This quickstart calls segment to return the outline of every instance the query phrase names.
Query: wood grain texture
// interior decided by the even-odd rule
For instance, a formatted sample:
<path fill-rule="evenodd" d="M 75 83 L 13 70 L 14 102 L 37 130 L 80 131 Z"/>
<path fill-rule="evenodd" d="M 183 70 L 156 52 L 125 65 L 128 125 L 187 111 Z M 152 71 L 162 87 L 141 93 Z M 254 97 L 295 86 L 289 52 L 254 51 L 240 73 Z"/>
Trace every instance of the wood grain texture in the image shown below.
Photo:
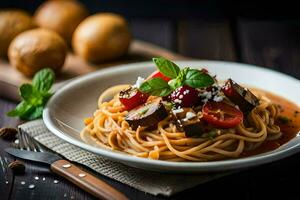
<path fill-rule="evenodd" d="M 223 60 L 234 61 L 236 58 L 235 50 L 234 46 L 229 22 L 221 20 L 217 21 L 191 20 L 187 21 L 180 21 L 178 27 L 178 52 L 184 55 L 201 59 Z"/>
<path fill-rule="evenodd" d="M 145 42 L 136 40 L 131 43 L 130 49 L 127 55 L 123 57 L 118 60 L 99 64 L 88 63 L 83 60 L 77 56 L 71 53 L 67 57 L 62 72 L 58 75 L 57 80 L 58 82 L 70 79 L 80 75 L 83 75 L 103 68 L 117 65 L 135 62 L 146 61 L 151 61 L 151 58 L 161 56 L 172 60 L 187 59 L 186 57 L 180 55 L 168 50 L 158 46 Z M 13 100 L 17 100 L 18 93 L 17 89 L 21 84 L 26 82 L 30 82 L 30 78 L 24 76 L 19 72 L 11 66 L 7 60 L 0 59 L 0 97 L 8 98 Z"/>
<path fill-rule="evenodd" d="M 11 146 L 11 142 L 4 140 L 0 138 L 0 168 L 0 195 L 1 199 L 5 200 L 9 199 L 10 195 L 10 191 L 12 191 L 14 187 L 14 176 L 12 172 L 7 166 L 10 162 L 14 160 L 14 158 L 5 152 L 4 153 L 3 149 Z M 0 128 L 5 126 L 6 127 L 15 127 L 18 122 L 18 120 L 13 119 L 6 117 L 6 112 L 14 108 L 15 105 L 5 100 L 0 99 Z"/>
<path fill-rule="evenodd" d="M 213 199 L 244 199 L 248 200 L 261 199 L 299 199 L 298 185 L 300 162 L 300 155 L 298 154 L 284 159 L 235 174 L 204 184 L 198 186 L 175 195 L 167 199 L 202 199 L 206 198 Z M 295 57 L 300 48 L 297 24 L 289 22 L 280 23 L 272 21 L 271 25 L 267 22 L 242 20 L 238 22 L 239 26 L 237 28 L 238 32 L 235 39 L 240 42 L 239 47 L 241 50 L 241 61 L 254 64 L 271 67 L 276 66 L 285 72 L 296 75 L 300 73 L 298 62 Z M 8 187 L 0 183 L 0 188 L 1 200 L 11 199 L 50 200 L 75 199 L 84 200 L 97 199 L 83 191 L 68 181 L 54 175 L 49 171 L 47 167 L 36 163 L 25 162 L 26 168 L 26 174 L 21 176 L 14 176 L 14 188 L 11 188 L 11 193 Z M 224 46 L 217 46 L 223 44 L 212 39 L 205 41 L 205 37 L 199 37 L 198 31 L 209 29 L 214 31 L 208 32 L 215 36 L 212 38 L 220 38 L 219 28 L 211 28 L 209 24 L 206 26 L 201 22 L 196 21 L 192 22 L 185 22 L 190 30 L 185 36 L 179 35 L 182 38 L 178 41 L 189 41 L 190 47 L 186 44 L 183 46 L 179 44 L 180 52 L 186 55 L 197 56 L 202 59 L 234 59 L 236 53 L 223 50 Z M 102 180 L 117 188 L 122 192 L 130 199 L 160 200 L 168 198 L 160 196 L 156 197 L 144 193 L 106 177 L 91 172 Z M 7 125 L 15 126 L 19 121 L 5 116 L 6 112 L 15 106 L 15 103 L 0 98 L 0 126 Z M 279 56 L 273 56 L 278 53 L 271 53 L 267 50 L 261 51 L 267 47 L 275 47 L 280 50 Z M 149 34 L 145 36 L 150 41 L 159 41 L 159 39 L 147 37 L 160 37 L 160 35 L 155 35 Z M 0 153 L 3 153 L 3 148 L 10 143 L 4 143 L 0 139 Z M 34 183 L 36 186 L 34 190 L 28 188 L 28 183 Z M 45 177 L 45 181 L 33 179 L 37 174 L 40 178 Z M 229 41 L 230 48 L 224 48 L 230 50 L 234 45 Z M 184 37 L 190 37 L 190 35 L 194 35 L 193 40 Z M 20 185 L 25 179 L 26 185 Z M 59 183 L 54 184 L 54 180 L 59 180 Z M 0 171 L 0 180 L 2 183 L 2 175 Z M 196 30 L 194 34 L 191 30 Z M 287 53 L 283 52 L 287 49 Z M 293 56 L 289 53 L 292 52 Z"/>
<path fill-rule="evenodd" d="M 65 178 L 79 187 L 89 193 L 100 199 L 107 200 L 128 200 L 128 198 L 118 191 L 106 183 L 97 178 L 89 173 L 82 170 L 75 165 L 66 160 L 58 160 L 51 164 L 51 170 L 55 173 Z"/>
<path fill-rule="evenodd" d="M 130 24 L 133 36 L 138 39 L 146 41 L 162 47 L 165 48 L 175 51 L 177 50 L 176 43 L 177 39 L 175 38 L 177 37 L 176 32 L 176 22 L 170 20 L 164 19 L 157 19 L 155 18 L 150 20 L 146 18 L 147 19 L 134 19 L 130 20 Z"/>
<path fill-rule="evenodd" d="M 61 177 L 54 174 L 50 171 L 49 166 L 33 162 L 28 161 L 24 161 L 26 168 L 26 173 L 23 175 L 15 175 L 14 187 L 11 192 L 10 199 L 25 199 L 36 200 L 45 199 L 49 200 L 76 199 L 86 199 L 93 200 L 98 199 L 85 192 L 75 185 L 67 180 Z M 32 183 L 36 188 L 30 189 L 29 187 Z M 23 186 L 21 183 L 23 180 L 25 183 Z M 37 180 L 34 178 L 36 177 L 40 178 Z"/>
<path fill-rule="evenodd" d="M 266 67 L 289 74 L 299 79 L 300 79 L 300 32 L 300 23 L 297 21 L 255 21 L 251 20 L 239 19 L 237 25 L 238 25 L 237 29 L 239 36 L 239 42 L 241 53 L 242 61 L 248 63 Z"/>

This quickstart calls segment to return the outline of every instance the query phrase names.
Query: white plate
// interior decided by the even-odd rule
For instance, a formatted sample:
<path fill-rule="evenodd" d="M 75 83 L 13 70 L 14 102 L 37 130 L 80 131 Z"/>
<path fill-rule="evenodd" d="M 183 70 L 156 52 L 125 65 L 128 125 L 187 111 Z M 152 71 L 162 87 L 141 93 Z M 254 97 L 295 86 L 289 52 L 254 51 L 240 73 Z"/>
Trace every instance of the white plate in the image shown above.
<path fill-rule="evenodd" d="M 86 150 L 115 161 L 131 166 L 148 170 L 152 170 L 164 172 L 182 172 L 186 173 L 195 172 L 205 172 L 220 171 L 244 168 L 274 161 L 286 157 L 299 151 L 300 137 L 296 137 L 284 145 L 273 151 L 250 157 L 222 161 L 202 162 L 175 162 L 159 161 L 136 157 L 125 154 L 104 149 L 94 145 L 85 143 L 80 139 L 79 132 L 84 127 L 83 120 L 84 118 L 92 115 L 97 106 L 97 100 L 102 91 L 111 86 L 119 84 L 134 83 L 138 76 L 146 76 L 155 70 L 153 63 L 148 62 L 120 66 L 101 70 L 75 79 L 57 91 L 48 103 L 43 113 L 43 118 L 46 125 L 55 135 L 68 142 Z M 300 106 L 300 81 L 289 76 L 270 70 L 250 65 L 229 62 L 207 61 L 181 61 L 176 63 L 180 66 L 187 66 L 195 68 L 205 67 L 213 74 L 217 74 L 219 80 L 224 80 L 230 77 L 237 82 L 269 91 L 284 97 Z"/>

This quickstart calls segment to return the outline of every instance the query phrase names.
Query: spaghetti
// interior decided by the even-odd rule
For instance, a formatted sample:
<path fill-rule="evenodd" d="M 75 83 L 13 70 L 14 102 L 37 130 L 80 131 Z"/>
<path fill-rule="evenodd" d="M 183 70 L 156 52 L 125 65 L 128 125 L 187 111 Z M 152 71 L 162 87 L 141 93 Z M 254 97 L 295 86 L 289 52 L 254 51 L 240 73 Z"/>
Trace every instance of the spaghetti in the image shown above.
<path fill-rule="evenodd" d="M 275 124 L 275 120 L 278 114 L 278 110 L 277 106 L 271 103 L 267 98 L 263 97 L 259 98 L 259 104 L 250 111 L 240 124 L 233 128 L 224 129 L 220 128 L 215 129 L 215 134 L 213 138 L 209 133 L 205 133 L 198 137 L 187 137 L 185 132 L 179 130 L 170 115 L 158 123 L 156 129 L 152 130 L 140 126 L 134 131 L 125 119 L 128 112 L 123 110 L 123 106 L 119 99 L 118 95 L 119 91 L 129 86 L 127 85 L 120 85 L 108 89 L 99 97 L 98 108 L 95 112 L 93 117 L 86 121 L 86 126 L 81 133 L 82 138 L 87 134 L 102 147 L 127 153 L 134 156 L 158 160 L 175 161 L 207 161 L 218 160 L 228 158 L 235 158 L 241 156 L 243 152 L 253 150 L 259 147 L 264 141 L 271 140 L 275 140 L 281 137 L 280 127 Z M 105 100 L 113 96 L 112 100 L 106 101 Z"/>

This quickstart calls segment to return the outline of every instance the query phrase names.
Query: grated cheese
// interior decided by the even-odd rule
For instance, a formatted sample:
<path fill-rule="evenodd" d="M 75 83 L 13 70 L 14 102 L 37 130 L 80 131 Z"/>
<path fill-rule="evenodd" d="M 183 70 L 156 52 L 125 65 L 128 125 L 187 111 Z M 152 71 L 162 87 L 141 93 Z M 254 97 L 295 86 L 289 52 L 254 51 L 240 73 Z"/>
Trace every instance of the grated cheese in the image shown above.
<path fill-rule="evenodd" d="M 175 99 L 174 102 L 177 103 L 181 104 L 182 102 L 183 101 L 179 99 Z"/>
<path fill-rule="evenodd" d="M 187 112 L 186 115 L 186 117 L 184 118 L 188 119 L 188 120 L 193 118 L 196 117 L 196 114 L 192 112 Z"/>
<path fill-rule="evenodd" d="M 139 88 L 145 81 L 145 79 L 139 76 L 135 84 L 134 83 L 134 87 Z"/>
<path fill-rule="evenodd" d="M 184 111 L 181 107 L 180 109 L 177 109 L 171 111 L 175 114 L 180 113 Z"/>

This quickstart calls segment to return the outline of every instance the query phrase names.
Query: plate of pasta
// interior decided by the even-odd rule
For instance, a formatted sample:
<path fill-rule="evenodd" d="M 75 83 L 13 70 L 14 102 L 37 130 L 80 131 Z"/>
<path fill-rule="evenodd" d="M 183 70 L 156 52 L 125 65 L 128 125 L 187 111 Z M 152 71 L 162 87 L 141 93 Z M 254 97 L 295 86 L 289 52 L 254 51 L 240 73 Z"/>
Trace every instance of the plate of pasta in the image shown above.
<path fill-rule="evenodd" d="M 63 140 L 86 150 L 114 161 L 138 168 L 155 171 L 188 173 L 195 172 L 207 172 L 231 170 L 254 166 L 274 161 L 298 152 L 300 147 L 300 140 L 298 136 L 300 128 L 300 94 L 293 91 L 300 91 L 300 81 L 287 75 L 267 69 L 245 64 L 216 61 L 172 61 L 159 57 L 147 62 L 122 65 L 97 71 L 73 80 L 57 91 L 49 101 L 43 113 L 43 119 L 48 129 Z"/>

